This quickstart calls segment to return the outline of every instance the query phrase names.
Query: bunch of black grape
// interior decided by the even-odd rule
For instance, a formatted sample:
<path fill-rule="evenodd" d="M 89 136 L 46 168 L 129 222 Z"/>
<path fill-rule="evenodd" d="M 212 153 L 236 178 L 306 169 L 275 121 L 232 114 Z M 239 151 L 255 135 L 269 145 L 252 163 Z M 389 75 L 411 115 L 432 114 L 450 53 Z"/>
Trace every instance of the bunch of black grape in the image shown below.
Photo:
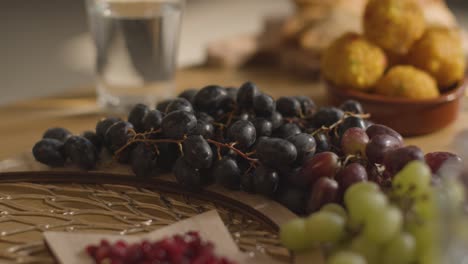
<path fill-rule="evenodd" d="M 314 102 L 306 96 L 281 97 L 277 100 L 262 92 L 250 81 L 238 88 L 228 88 L 215 85 L 207 86 L 199 90 L 186 90 L 174 99 L 160 102 L 154 109 L 139 103 L 130 111 L 127 121 L 113 117 L 102 119 L 97 123 L 95 131 L 76 136 L 62 128 L 49 129 L 33 148 L 33 154 L 38 161 L 51 166 L 62 166 L 71 164 L 87 170 L 95 168 L 103 153 L 110 153 L 118 162 L 130 165 L 137 177 L 153 177 L 172 170 L 180 185 L 195 191 L 213 182 L 235 191 L 239 189 L 275 198 L 295 212 L 312 211 L 328 200 L 327 195 L 336 196 L 328 191 L 330 183 L 334 188 L 341 184 L 335 177 L 339 171 L 349 163 L 364 158 L 355 148 L 355 137 L 344 134 L 350 128 L 366 129 L 369 125 L 360 103 L 347 100 L 340 108 L 330 107 L 317 108 Z M 343 141 L 352 141 L 344 146 L 352 149 L 343 151 Z M 351 184 L 345 179 L 342 186 Z M 367 167 L 359 163 L 366 173 Z"/>

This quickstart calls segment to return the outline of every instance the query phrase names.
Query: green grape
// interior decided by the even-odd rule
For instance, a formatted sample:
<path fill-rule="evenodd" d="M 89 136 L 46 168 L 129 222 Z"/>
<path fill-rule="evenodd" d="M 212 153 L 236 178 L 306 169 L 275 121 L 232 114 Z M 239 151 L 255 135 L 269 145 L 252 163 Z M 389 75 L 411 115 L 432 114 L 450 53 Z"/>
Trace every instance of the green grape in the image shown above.
<path fill-rule="evenodd" d="M 411 234 L 403 232 L 394 237 L 385 247 L 383 251 L 382 260 L 383 258 L 383 264 L 392 264 L 396 263 L 401 264 L 406 264 L 413 263 L 415 259 L 416 254 L 416 243 L 415 239 Z"/>
<path fill-rule="evenodd" d="M 333 255 L 327 260 L 327 264 L 367 264 L 365 258 L 358 254 L 350 251 L 341 251 Z"/>
<path fill-rule="evenodd" d="M 394 206 L 390 206 L 386 207 L 382 207 L 378 210 L 373 211 L 373 213 L 368 215 L 368 217 L 365 222 L 362 235 L 371 242 L 378 243 L 382 244 L 392 239 L 396 235 L 400 232 L 402 226 L 403 220 L 402 212 L 398 208 Z"/>
<path fill-rule="evenodd" d="M 426 192 L 423 196 L 423 198 L 415 199 L 414 202 L 412 210 L 415 214 L 417 222 L 424 221 L 429 219 L 433 219 L 436 217 L 437 213 L 436 202 L 434 201 L 435 197 L 433 190 Z"/>
<path fill-rule="evenodd" d="M 344 196 L 344 200 L 345 202 L 349 200 L 351 196 L 352 196 L 356 193 L 367 192 L 379 192 L 380 190 L 379 186 L 376 183 L 372 182 L 359 182 L 350 186 L 346 191 Z"/>
<path fill-rule="evenodd" d="M 363 237 L 362 236 L 358 236 L 352 240 L 350 247 L 351 250 L 359 254 L 365 258 L 368 264 L 379 264 L 382 262 L 380 261 L 381 255 L 381 246 L 376 243 L 371 242 L 367 240 Z"/>
<path fill-rule="evenodd" d="M 455 208 L 461 205 L 465 200 L 465 191 L 464 187 L 458 180 L 454 179 L 447 179 L 444 183 L 444 188 L 446 188 L 446 192 L 448 196 L 448 200 L 449 204 Z"/>
<path fill-rule="evenodd" d="M 308 237 L 309 237 L 315 242 L 337 242 L 345 236 L 345 228 L 346 220 L 341 216 L 332 212 L 320 211 L 309 216 L 305 221 L 305 229 Z"/>
<path fill-rule="evenodd" d="M 439 228 L 437 227 L 439 226 L 436 221 L 424 221 L 426 222 L 411 225 L 407 230 L 412 234 L 415 239 L 416 243 L 416 252 L 417 256 L 430 255 L 434 255 L 432 256 L 436 258 L 438 245 L 437 245 L 436 241 L 440 241 L 437 236 Z"/>
<path fill-rule="evenodd" d="M 287 248 L 294 251 L 300 251 L 308 249 L 312 246 L 311 241 L 306 231 L 305 224 L 305 220 L 302 218 L 296 218 L 286 223 L 281 226 L 279 235 L 281 243 Z"/>
<path fill-rule="evenodd" d="M 361 192 L 353 192 L 348 198 L 345 202 L 348 209 L 349 215 L 350 220 L 352 225 L 358 225 L 363 222 L 367 222 L 369 215 L 373 215 L 375 211 L 380 211 L 381 208 L 386 208 L 388 202 L 387 198 L 383 193 L 379 192 L 368 192 L 365 191 Z"/>
<path fill-rule="evenodd" d="M 394 187 L 395 194 L 400 195 L 408 195 L 411 197 L 418 197 L 429 189 L 431 180 L 432 174 L 430 169 L 424 162 L 415 160 L 408 163 L 401 171 L 397 173 L 393 179 L 392 184 Z"/>
<path fill-rule="evenodd" d="M 344 208 L 338 204 L 334 203 L 330 203 L 325 205 L 320 209 L 320 211 L 331 212 L 335 213 L 339 215 L 344 218 L 347 218 L 347 214 Z"/>

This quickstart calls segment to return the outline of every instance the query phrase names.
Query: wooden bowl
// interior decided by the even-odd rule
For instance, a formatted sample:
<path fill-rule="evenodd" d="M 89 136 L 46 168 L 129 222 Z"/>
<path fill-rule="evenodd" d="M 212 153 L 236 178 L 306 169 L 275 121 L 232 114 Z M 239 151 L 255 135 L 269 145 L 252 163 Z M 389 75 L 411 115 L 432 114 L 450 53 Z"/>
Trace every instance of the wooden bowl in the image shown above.
<path fill-rule="evenodd" d="M 329 103 L 333 105 L 338 105 L 346 100 L 351 99 L 358 101 L 362 104 L 366 112 L 371 113 L 371 121 L 393 128 L 404 136 L 414 136 L 426 134 L 434 132 L 443 128 L 455 121 L 458 116 L 467 81 L 465 80 L 444 93 L 436 99 L 424 100 L 417 100 L 404 98 L 388 97 L 380 95 L 366 93 L 350 89 L 343 89 L 327 81 L 327 94 Z"/>

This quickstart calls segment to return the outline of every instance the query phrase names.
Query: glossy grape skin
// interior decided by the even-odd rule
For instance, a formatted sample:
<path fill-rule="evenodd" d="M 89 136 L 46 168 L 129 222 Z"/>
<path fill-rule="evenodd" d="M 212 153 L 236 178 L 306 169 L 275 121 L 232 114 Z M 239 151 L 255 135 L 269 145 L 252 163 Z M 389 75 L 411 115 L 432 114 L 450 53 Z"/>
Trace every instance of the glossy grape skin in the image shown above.
<path fill-rule="evenodd" d="M 311 158 L 303 163 L 303 165 L 298 174 L 298 178 L 302 181 L 304 185 L 309 186 L 314 185 L 317 180 L 322 177 L 334 178 L 336 174 L 340 167 L 339 157 L 335 153 L 331 152 L 322 152 L 315 155 Z"/>
<path fill-rule="evenodd" d="M 279 112 L 285 117 L 299 117 L 301 114 L 301 105 L 299 101 L 296 98 L 292 97 L 280 97 L 276 102 L 276 107 L 278 112 Z"/>
<path fill-rule="evenodd" d="M 353 100 L 347 100 L 341 104 L 339 108 L 345 112 L 348 112 L 356 114 L 363 114 L 364 112 L 362 105 L 357 101 Z"/>
<path fill-rule="evenodd" d="M 304 117 L 309 117 L 313 115 L 315 113 L 316 109 L 316 105 L 315 103 L 310 97 L 306 96 L 295 96 L 295 98 L 298 102 L 299 101 L 301 108 L 301 112 Z"/>
<path fill-rule="evenodd" d="M 350 128 L 355 128 L 355 127 L 363 129 L 366 129 L 366 125 L 364 120 L 361 118 L 353 116 L 348 116 L 350 117 L 345 118 L 341 124 L 339 125 L 338 126 L 337 130 L 339 138 L 341 139 L 343 134 Z"/>
<path fill-rule="evenodd" d="M 449 152 L 430 152 L 432 153 L 427 153 L 424 157 L 425 160 L 427 164 L 431 169 L 432 173 L 437 173 L 442 166 L 448 162 L 450 162 L 451 166 L 455 165 L 456 166 L 461 168 L 463 165 L 462 159 L 457 155 Z"/>
<path fill-rule="evenodd" d="M 162 113 L 159 110 L 155 109 L 156 110 L 151 110 L 148 112 L 143 120 L 143 125 L 144 131 L 148 131 L 160 129 L 163 117 Z"/>
<path fill-rule="evenodd" d="M 392 129 L 386 126 L 378 124 L 373 124 L 366 129 L 366 133 L 367 133 L 370 139 L 378 135 L 388 135 L 393 137 L 400 141 L 401 145 L 403 145 L 403 137 L 399 133 Z"/>
<path fill-rule="evenodd" d="M 202 121 L 209 123 L 210 123 L 214 122 L 214 118 L 208 114 L 203 112 L 196 112 L 195 115 L 197 119 L 197 120 Z"/>
<path fill-rule="evenodd" d="M 369 138 L 364 129 L 357 127 L 353 127 L 346 130 L 343 135 L 341 139 L 341 149 L 345 155 L 359 155 L 362 157 L 366 157 L 366 147 L 369 141 Z"/>
<path fill-rule="evenodd" d="M 290 250 L 297 251 L 302 251 L 310 248 L 312 245 L 310 237 L 306 231 L 305 224 L 305 220 L 301 218 L 296 218 L 282 225 L 279 233 L 279 237 L 281 242 L 284 246 Z"/>
<path fill-rule="evenodd" d="M 190 131 L 190 134 L 193 135 L 200 135 L 207 139 L 212 138 L 215 132 L 214 126 L 210 123 L 201 120 L 197 120 L 197 124 L 195 128 Z"/>
<path fill-rule="evenodd" d="M 95 132 L 91 131 L 86 131 L 82 133 L 82 136 L 90 141 L 95 147 L 97 152 L 99 153 L 101 149 L 103 143 L 100 139 Z"/>
<path fill-rule="evenodd" d="M 132 150 L 130 156 L 131 156 L 131 160 L 130 164 L 133 171 L 137 177 L 142 177 L 144 178 L 157 175 L 157 159 L 158 157 L 155 146 L 149 144 L 143 143 L 138 143 Z"/>
<path fill-rule="evenodd" d="M 165 112 L 168 113 L 181 110 L 182 111 L 193 112 L 193 108 L 192 105 L 187 99 L 183 98 L 176 98 L 170 102 L 167 107 Z"/>
<path fill-rule="evenodd" d="M 352 185 L 358 182 L 361 182 L 369 180 L 368 179 L 366 168 L 362 165 L 358 163 L 350 163 L 345 167 L 337 174 L 335 179 L 338 183 L 340 187 L 340 193 L 344 194 L 345 191 Z"/>
<path fill-rule="evenodd" d="M 255 127 L 257 139 L 258 137 L 267 136 L 267 137 L 271 136 L 273 128 L 272 124 L 273 123 L 264 118 L 255 118 L 252 122 L 252 123 Z"/>
<path fill-rule="evenodd" d="M 432 175 L 430 168 L 423 162 L 418 160 L 413 160 L 404 166 L 393 178 L 392 183 L 393 189 L 393 193 L 397 195 L 404 195 L 410 197 L 416 197 L 423 194 L 429 190 L 431 181 Z"/>
<path fill-rule="evenodd" d="M 240 182 L 241 172 L 236 161 L 229 157 L 223 157 L 222 159 L 217 161 L 214 163 L 212 172 L 215 179 L 217 183 L 226 188 L 233 190 L 238 190 L 240 187 Z"/>
<path fill-rule="evenodd" d="M 237 93 L 237 103 L 240 108 L 246 110 L 250 109 L 253 107 L 254 101 L 255 96 L 259 93 L 258 89 L 255 84 L 251 82 L 247 82 L 243 84 L 242 84 Z"/>
<path fill-rule="evenodd" d="M 269 117 L 274 112 L 276 108 L 276 104 L 274 99 L 270 96 L 265 94 L 257 94 L 259 95 L 255 96 L 253 104 L 256 115 L 262 117 Z"/>
<path fill-rule="evenodd" d="M 33 147 L 32 152 L 35 159 L 39 162 L 47 165 L 53 167 L 60 167 L 64 165 L 66 160 L 64 149 L 64 143 L 56 139 L 46 138 L 37 142 Z"/>
<path fill-rule="evenodd" d="M 329 151 L 331 150 L 331 144 L 326 134 L 321 132 L 319 132 L 314 134 L 314 138 L 316 143 L 316 153 L 319 153 Z"/>
<path fill-rule="evenodd" d="M 339 215 L 331 212 L 323 211 L 319 211 L 308 216 L 305 220 L 306 221 L 305 226 L 307 234 L 313 242 L 318 243 L 335 243 L 341 241 L 345 237 L 346 233 L 345 227 L 346 219 Z"/>
<path fill-rule="evenodd" d="M 207 142 L 202 136 L 196 135 L 192 135 L 187 137 L 182 144 L 183 148 L 184 157 L 186 161 L 191 167 L 199 169 L 203 168 L 207 168 L 211 167 L 213 159 L 213 153 L 211 148 Z"/>
<path fill-rule="evenodd" d="M 332 125 L 342 119 L 344 115 L 343 111 L 337 108 L 333 107 L 321 107 L 315 114 L 312 118 L 312 122 L 314 126 L 315 127 L 319 128 L 323 126 L 328 127 Z"/>
<path fill-rule="evenodd" d="M 279 181 L 279 173 L 265 166 L 261 165 L 256 168 L 254 175 L 253 176 L 253 185 L 255 193 L 257 193 L 269 197 L 273 195 L 276 191 L 278 187 Z"/>
<path fill-rule="evenodd" d="M 288 141 L 282 139 L 274 138 L 265 138 L 258 143 L 256 147 L 257 155 L 260 161 L 264 164 L 273 168 L 277 168 L 283 165 L 287 165 L 291 164 L 296 160 L 297 156 L 297 151 L 294 145 Z"/>
<path fill-rule="evenodd" d="M 254 125 L 249 121 L 243 120 L 239 120 L 232 124 L 228 129 L 227 133 L 228 137 L 232 142 L 236 142 L 238 147 L 243 149 L 248 148 L 254 144 L 256 139 L 256 131 Z"/>
<path fill-rule="evenodd" d="M 85 138 L 80 136 L 72 136 L 67 139 L 64 145 L 65 155 L 70 159 L 71 163 L 83 169 L 87 170 L 91 169 L 95 167 L 98 159 L 98 155 L 95 147 L 92 142 Z"/>
<path fill-rule="evenodd" d="M 308 197 L 306 212 L 308 213 L 312 213 L 320 209 L 324 205 L 328 203 L 332 203 L 337 201 L 338 197 L 339 185 L 336 180 L 325 177 L 321 177 L 316 181 L 311 190 L 309 198 Z"/>
<path fill-rule="evenodd" d="M 95 130 L 97 135 L 103 143 L 107 130 L 111 127 L 111 126 L 119 121 L 123 121 L 119 118 L 115 117 L 106 117 L 108 118 L 104 118 L 97 122 Z"/>
<path fill-rule="evenodd" d="M 189 165 L 183 157 L 177 159 L 174 165 L 173 172 L 178 183 L 182 186 L 190 190 L 198 190 L 202 187 L 203 183 L 201 174 L 199 169 L 194 168 Z"/>
<path fill-rule="evenodd" d="M 380 192 L 380 186 L 373 182 L 369 182 L 363 181 L 365 182 L 361 182 L 354 184 L 347 189 L 345 193 L 344 200 L 345 198 L 345 203 L 350 201 L 352 197 L 360 194 L 361 193 L 365 193 Z"/>
<path fill-rule="evenodd" d="M 73 134 L 68 130 L 64 128 L 56 127 L 54 128 L 50 128 L 46 130 L 42 137 L 44 139 L 46 138 L 59 140 L 60 141 L 64 142 Z"/>
<path fill-rule="evenodd" d="M 306 157 L 310 156 L 314 154 L 316 149 L 316 143 L 314 137 L 308 134 L 304 133 L 301 133 L 287 138 L 287 140 L 293 144 L 296 148 L 297 152 L 297 156 L 296 160 L 300 163 L 302 163 Z"/>
<path fill-rule="evenodd" d="M 224 88 L 214 85 L 210 85 L 201 89 L 196 95 L 194 99 L 194 108 L 198 111 L 207 112 L 205 113 L 213 114 L 219 109 L 223 100 L 227 97 L 227 93 Z"/>
<path fill-rule="evenodd" d="M 272 114 L 268 119 L 270 122 L 271 120 L 273 130 L 275 130 L 279 128 L 283 123 L 283 116 L 278 112 L 276 111 L 272 113 Z"/>
<path fill-rule="evenodd" d="M 178 95 L 179 98 L 183 98 L 190 102 L 191 103 L 193 103 L 195 97 L 198 91 L 197 89 L 186 89 Z"/>
<path fill-rule="evenodd" d="M 284 184 L 283 182 L 280 182 L 277 192 L 275 194 L 275 200 L 296 214 L 301 215 L 305 213 L 306 202 L 307 194 L 305 190 Z"/>
<path fill-rule="evenodd" d="M 129 122 L 133 125 L 135 130 L 138 132 L 142 132 L 144 131 L 144 127 L 143 120 L 148 112 L 150 111 L 149 107 L 143 104 L 136 104 L 131 110 L 128 115 L 128 122 Z"/>
<path fill-rule="evenodd" d="M 134 127 L 131 123 L 124 121 L 118 121 L 109 127 L 105 135 L 105 144 L 111 153 L 114 153 L 126 144 L 133 136 L 133 131 Z"/>
<path fill-rule="evenodd" d="M 407 164 L 411 161 L 416 160 L 424 161 L 424 154 L 422 150 L 418 147 L 414 146 L 406 146 L 404 147 L 398 148 L 388 151 L 385 155 L 383 164 L 388 172 L 392 174 L 396 173 L 399 171 Z"/>
<path fill-rule="evenodd" d="M 172 101 L 172 99 L 169 99 L 165 100 L 158 102 L 156 106 L 156 110 L 160 111 L 161 113 L 166 114 L 166 110 L 168 106 Z"/>
<path fill-rule="evenodd" d="M 300 128 L 296 124 L 292 123 L 285 123 L 282 125 L 277 129 L 275 131 L 274 129 L 273 136 L 276 137 L 284 139 L 288 138 L 301 133 L 302 132 Z"/>
<path fill-rule="evenodd" d="M 384 160 L 385 154 L 389 151 L 401 147 L 402 145 L 401 141 L 394 137 L 386 134 L 381 134 L 371 138 L 366 147 L 366 156 L 370 162 L 375 163 L 382 164 Z"/>
<path fill-rule="evenodd" d="M 192 113 L 184 111 L 178 110 L 180 111 L 175 111 L 168 114 L 163 118 L 161 125 L 162 131 L 165 136 L 171 138 L 179 139 L 190 132 L 190 131 L 196 127 L 197 123 L 196 117 Z"/>

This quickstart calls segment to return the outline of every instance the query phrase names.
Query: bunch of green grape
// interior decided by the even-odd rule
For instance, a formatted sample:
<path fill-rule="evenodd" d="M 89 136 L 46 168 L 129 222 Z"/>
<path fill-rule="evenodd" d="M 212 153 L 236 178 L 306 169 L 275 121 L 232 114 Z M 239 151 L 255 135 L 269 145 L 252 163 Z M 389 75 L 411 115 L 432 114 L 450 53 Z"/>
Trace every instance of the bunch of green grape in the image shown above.
<path fill-rule="evenodd" d="M 438 210 L 439 192 L 431 182 L 433 177 L 430 169 L 423 161 L 411 161 L 393 177 L 391 188 L 384 193 L 377 184 L 370 182 L 362 182 L 354 184 L 344 194 L 344 206 L 336 204 L 327 204 L 318 211 L 305 218 L 297 218 L 283 225 L 280 232 L 280 239 L 287 248 L 299 254 L 304 251 L 318 249 L 323 250 L 328 264 L 422 264 L 441 263 L 442 255 L 440 248 L 441 218 Z M 464 198 L 463 186 L 454 178 L 449 178 L 444 186 L 446 190 L 445 200 L 450 206 L 457 207 L 463 202 Z"/>

